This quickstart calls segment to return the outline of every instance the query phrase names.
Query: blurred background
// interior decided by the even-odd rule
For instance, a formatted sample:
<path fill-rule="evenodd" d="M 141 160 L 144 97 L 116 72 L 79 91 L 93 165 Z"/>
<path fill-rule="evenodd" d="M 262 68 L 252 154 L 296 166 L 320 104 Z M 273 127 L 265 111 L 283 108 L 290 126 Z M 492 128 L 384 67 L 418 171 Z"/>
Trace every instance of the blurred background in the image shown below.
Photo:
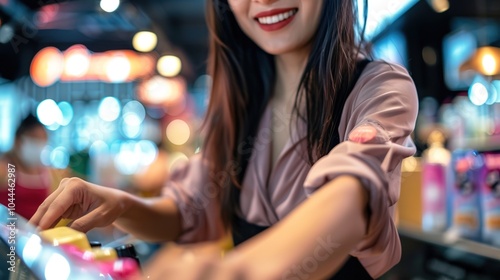
<path fill-rule="evenodd" d="M 208 32 L 205 23 L 204 0 L 0 0 L 0 151 L 2 163 L 16 163 L 20 195 L 34 209 L 25 209 L 27 219 L 44 197 L 54 190 L 62 177 L 75 176 L 109 187 L 122 189 L 144 197 L 158 196 L 170 170 L 196 152 L 200 146 L 199 130 L 207 103 L 210 78 L 206 73 Z M 366 37 L 372 41 L 375 57 L 406 66 L 415 82 L 420 99 L 418 123 L 414 135 L 418 150 L 416 156 L 405 161 L 403 168 L 402 189 L 398 219 L 404 251 L 402 262 L 386 275 L 385 279 L 494 279 L 500 272 L 500 190 L 492 188 L 500 177 L 496 151 L 500 146 L 500 1 L 493 0 L 369 0 Z M 95 230 L 88 235 L 105 243 L 123 237 L 115 228 Z M 150 255 L 150 248 L 142 252 Z"/>

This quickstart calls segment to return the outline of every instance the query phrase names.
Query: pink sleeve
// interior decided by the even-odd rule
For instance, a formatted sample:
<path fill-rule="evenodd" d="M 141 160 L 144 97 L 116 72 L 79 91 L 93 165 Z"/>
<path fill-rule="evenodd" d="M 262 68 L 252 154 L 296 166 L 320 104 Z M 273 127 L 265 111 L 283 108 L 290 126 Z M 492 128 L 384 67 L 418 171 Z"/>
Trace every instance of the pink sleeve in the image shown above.
<path fill-rule="evenodd" d="M 399 198 L 400 186 L 400 165 L 403 158 L 414 155 L 415 147 L 410 137 L 415 124 L 418 108 L 418 99 L 415 87 L 413 82 L 405 70 L 399 66 L 374 62 L 365 71 L 346 103 L 339 130 L 340 135 L 345 141 L 336 146 L 330 153 L 317 161 L 312 167 L 305 181 L 305 191 L 310 194 L 332 179 L 339 175 L 348 174 L 358 177 L 369 192 L 369 200 L 370 216 L 366 236 L 350 254 L 357 257 L 371 275 L 377 277 L 384 273 L 399 261 L 401 253 L 401 246 L 393 218 L 394 211 L 393 206 Z"/>
<path fill-rule="evenodd" d="M 220 218 L 219 210 L 218 195 L 218 188 L 210 182 L 207 165 L 201 154 L 196 154 L 187 162 L 177 168 L 172 172 L 169 180 L 164 188 L 163 192 L 163 196 L 172 198 L 176 203 L 181 216 L 182 230 L 184 231 L 176 242 L 183 243 L 190 243 L 214 240 L 221 238 L 224 232 Z"/>

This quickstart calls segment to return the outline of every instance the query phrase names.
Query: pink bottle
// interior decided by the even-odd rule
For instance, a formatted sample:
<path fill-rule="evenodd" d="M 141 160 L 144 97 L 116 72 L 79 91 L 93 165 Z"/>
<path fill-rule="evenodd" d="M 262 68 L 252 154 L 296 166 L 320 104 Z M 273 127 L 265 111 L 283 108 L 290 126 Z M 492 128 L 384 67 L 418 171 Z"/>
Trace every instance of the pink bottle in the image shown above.
<path fill-rule="evenodd" d="M 436 231 L 440 232 L 446 230 L 448 225 L 447 212 L 447 174 L 451 158 L 451 154 L 443 145 L 445 139 L 443 133 L 436 129 L 430 133 L 428 138 L 429 148 L 423 153 L 422 178 L 422 205 L 423 209 L 422 218 L 422 229 L 425 231 Z"/>
<path fill-rule="evenodd" d="M 95 261 L 92 251 L 82 251 L 77 247 L 73 245 L 61 245 L 60 247 L 69 255 L 74 258 L 82 261 L 81 265 L 85 265 L 85 263 L 92 266 L 97 266 L 100 273 L 106 276 L 106 279 L 121 280 L 135 279 L 139 279 L 140 275 L 140 271 L 137 263 L 134 259 L 130 258 L 122 258 L 110 261 Z"/>

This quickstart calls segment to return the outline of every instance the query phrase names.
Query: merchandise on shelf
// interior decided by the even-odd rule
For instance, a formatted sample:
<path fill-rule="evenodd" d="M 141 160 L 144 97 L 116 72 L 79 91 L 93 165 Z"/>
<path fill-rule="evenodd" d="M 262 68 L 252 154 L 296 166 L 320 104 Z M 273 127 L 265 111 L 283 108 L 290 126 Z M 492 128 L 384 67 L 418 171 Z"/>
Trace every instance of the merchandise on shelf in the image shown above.
<path fill-rule="evenodd" d="M 484 167 L 479 177 L 481 196 L 481 209 L 483 213 L 483 223 L 482 236 L 483 242 L 500 247 L 500 153 L 486 153 L 483 155 L 484 159 Z"/>
<path fill-rule="evenodd" d="M 479 241 L 481 237 L 481 221 L 479 181 L 478 182 L 482 167 L 482 157 L 476 151 L 470 150 L 458 150 L 453 152 L 452 157 L 452 164 L 453 172 L 451 188 L 451 200 L 452 198 L 451 208 L 452 226 L 461 237 Z"/>
<path fill-rule="evenodd" d="M 423 154 L 422 175 L 422 227 L 424 231 L 444 231 L 448 227 L 447 216 L 446 194 L 447 182 L 447 169 L 450 162 L 451 154 L 444 146 L 444 134 L 438 130 L 433 130 L 428 137 L 429 147 Z"/>

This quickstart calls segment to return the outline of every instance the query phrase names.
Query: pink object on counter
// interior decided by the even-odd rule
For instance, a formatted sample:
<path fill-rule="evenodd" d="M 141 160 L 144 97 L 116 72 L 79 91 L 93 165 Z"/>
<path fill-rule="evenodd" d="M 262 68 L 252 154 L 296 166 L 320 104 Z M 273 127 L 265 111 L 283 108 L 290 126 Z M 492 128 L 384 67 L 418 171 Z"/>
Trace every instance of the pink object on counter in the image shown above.
<path fill-rule="evenodd" d="M 58 246 L 60 247 L 68 254 L 82 260 L 89 261 L 93 261 L 93 255 L 91 252 L 87 251 L 81 251 L 77 246 L 69 244 L 65 244 Z"/>
<path fill-rule="evenodd" d="M 103 274 L 107 274 L 115 280 L 137 279 L 140 275 L 138 266 L 135 260 L 128 258 L 121 258 L 115 261 L 105 262 L 99 262 L 98 265 L 100 270 Z"/>
<path fill-rule="evenodd" d="M 70 256 L 76 258 L 92 265 L 98 267 L 99 272 L 105 275 L 109 275 L 112 279 L 117 280 L 138 279 L 139 273 L 139 268 L 136 261 L 130 258 L 122 258 L 112 261 L 101 261 L 103 262 L 94 261 L 93 253 L 89 251 L 82 251 L 77 247 L 73 245 L 66 244 L 59 246 Z"/>
<path fill-rule="evenodd" d="M 351 252 L 352 256 L 357 257 L 372 277 L 377 278 L 387 271 L 399 261 L 401 254 L 401 246 L 396 227 L 393 220 L 394 205 L 399 198 L 401 174 L 400 165 L 403 158 L 413 155 L 416 149 L 410 137 L 415 125 L 418 108 L 418 100 L 414 84 L 408 73 L 403 67 L 382 62 L 371 62 L 365 69 L 345 104 L 339 128 L 339 134 L 342 142 L 327 155 L 318 160 L 311 166 L 306 160 L 304 136 L 306 132 L 305 124 L 301 122 L 296 129 L 292 129 L 291 138 L 287 141 L 274 167 L 272 163 L 272 123 L 273 117 L 280 119 L 269 105 L 260 122 L 251 158 L 245 174 L 241 196 L 241 217 L 251 223 L 263 226 L 273 225 L 285 217 L 316 190 L 337 176 L 347 173 L 360 178 L 370 195 L 369 204 L 371 215 L 366 236 Z M 185 243 L 219 239 L 225 233 L 220 220 L 217 196 L 219 190 L 214 187 L 209 178 L 216 176 L 224 176 L 233 171 L 230 167 L 222 174 L 209 174 L 207 164 L 200 153 L 191 158 L 190 162 L 174 171 L 164 190 L 164 195 L 173 198 L 176 202 L 182 218 L 183 233 L 178 241 Z M 239 146 L 241 153 L 249 152 L 246 145 Z M 349 142 L 349 134 L 357 129 L 359 133 L 355 133 Z M 288 125 L 289 118 L 284 117 L 282 125 Z"/>

